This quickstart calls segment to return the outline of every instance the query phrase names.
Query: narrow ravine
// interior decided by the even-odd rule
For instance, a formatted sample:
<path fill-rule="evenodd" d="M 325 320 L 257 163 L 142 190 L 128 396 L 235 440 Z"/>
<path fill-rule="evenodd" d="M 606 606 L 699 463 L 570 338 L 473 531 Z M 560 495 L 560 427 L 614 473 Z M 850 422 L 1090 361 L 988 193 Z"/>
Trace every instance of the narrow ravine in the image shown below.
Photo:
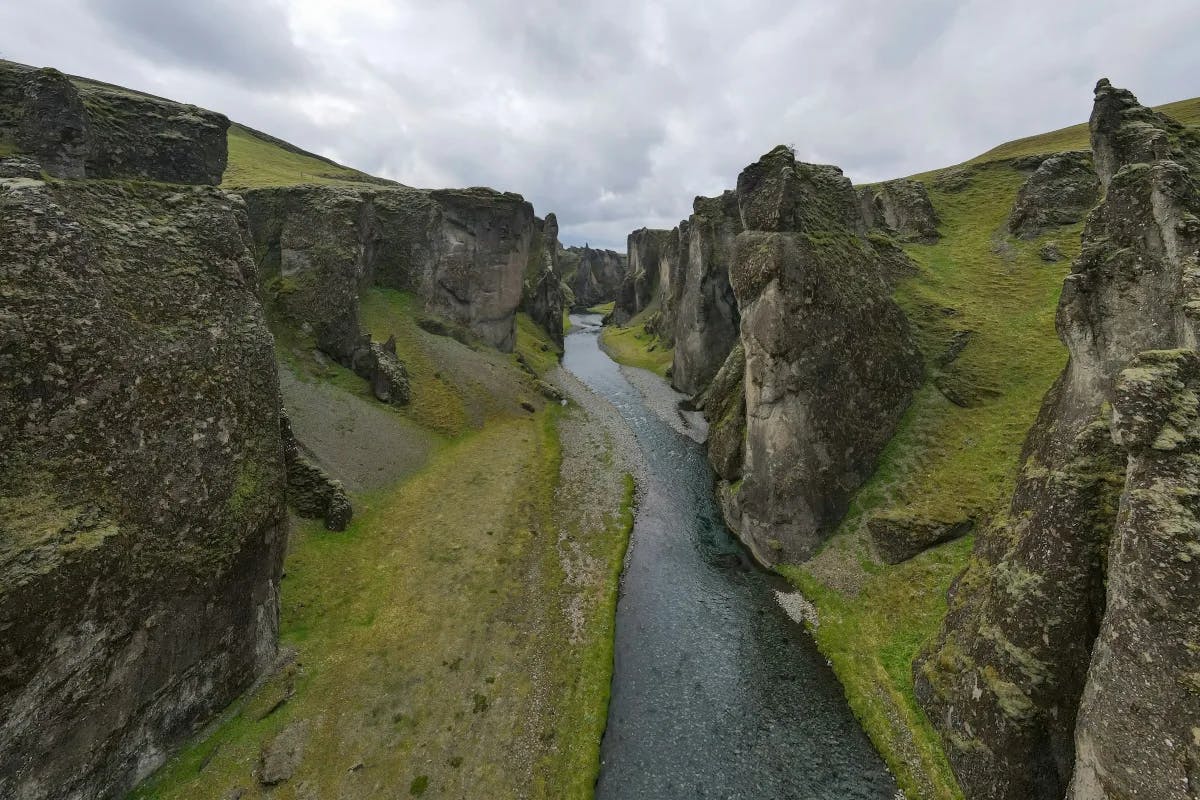
<path fill-rule="evenodd" d="M 896 785 L 846 704 L 840 684 L 801 626 L 787 616 L 775 600 L 776 582 L 755 566 L 725 526 L 712 495 L 712 477 L 702 447 L 663 423 L 598 344 L 599 315 L 572 315 L 574 330 L 567 338 L 563 366 L 614 405 L 633 430 L 646 469 L 618 603 L 613 686 L 596 795 L 601 800 L 696 798 L 795 798 L 801 800 L 895 797 Z"/>

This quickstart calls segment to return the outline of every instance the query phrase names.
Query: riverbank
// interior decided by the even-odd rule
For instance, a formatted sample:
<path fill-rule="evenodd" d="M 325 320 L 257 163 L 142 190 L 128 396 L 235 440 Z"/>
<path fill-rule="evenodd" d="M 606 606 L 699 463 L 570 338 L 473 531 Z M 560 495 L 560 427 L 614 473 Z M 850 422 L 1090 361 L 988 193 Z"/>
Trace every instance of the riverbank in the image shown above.
<path fill-rule="evenodd" d="M 135 797 L 185 800 L 359 798 L 383 796 L 589 798 L 595 781 L 610 686 L 614 612 L 620 569 L 632 523 L 632 465 L 613 430 L 613 414 L 587 396 L 566 406 L 538 402 L 536 414 L 520 408 L 530 389 L 514 357 L 428 335 L 411 324 L 405 298 L 381 293 L 371 299 L 371 323 L 392 327 L 417 389 L 412 407 L 393 410 L 360 396 L 356 381 L 334 364 L 312 365 L 305 350 L 282 354 L 290 402 L 341 433 L 327 449 L 326 468 L 347 478 L 357 514 L 345 533 L 329 533 L 317 523 L 295 519 L 282 587 L 281 641 L 287 655 L 279 672 L 243 697 L 135 793 Z M 526 362 L 541 366 L 544 341 L 527 341 L 529 326 L 521 326 L 519 348 Z M 367 452 L 374 440 L 412 443 L 402 458 Z M 424 404 L 440 397 L 452 416 Z M 572 398 L 578 394 L 568 379 L 561 382 Z"/>

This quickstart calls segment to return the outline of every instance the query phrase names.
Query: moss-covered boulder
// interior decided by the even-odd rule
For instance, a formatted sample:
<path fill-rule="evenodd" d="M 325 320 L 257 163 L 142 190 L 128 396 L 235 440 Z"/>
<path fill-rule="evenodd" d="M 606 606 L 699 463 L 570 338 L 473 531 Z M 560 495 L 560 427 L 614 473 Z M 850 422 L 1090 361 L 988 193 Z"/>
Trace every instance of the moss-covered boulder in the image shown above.
<path fill-rule="evenodd" d="M 1099 198 L 1099 181 L 1088 152 L 1067 152 L 1053 155 L 1043 160 L 1019 191 L 1008 222 L 1008 229 L 1014 235 L 1027 239 L 1034 238 L 1051 228 L 1080 222 Z"/>

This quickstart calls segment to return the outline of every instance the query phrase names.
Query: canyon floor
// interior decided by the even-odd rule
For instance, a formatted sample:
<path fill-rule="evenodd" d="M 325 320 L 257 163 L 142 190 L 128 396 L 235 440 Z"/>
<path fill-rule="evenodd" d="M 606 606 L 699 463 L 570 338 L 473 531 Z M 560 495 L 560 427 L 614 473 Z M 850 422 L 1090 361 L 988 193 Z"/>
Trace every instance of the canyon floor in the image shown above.
<path fill-rule="evenodd" d="M 621 562 L 632 521 L 632 469 L 604 419 L 605 408 L 576 383 L 559 378 L 583 403 L 542 403 L 536 414 L 523 410 L 525 374 L 514 358 L 428 334 L 414 325 L 407 297 L 381 291 L 368 300 L 368 324 L 394 333 L 417 390 L 413 404 L 400 410 L 368 400 L 361 380 L 283 335 L 279 351 L 284 393 L 294 424 L 318 460 L 351 490 L 357 513 L 348 530 L 333 534 L 314 521 L 295 520 L 281 589 L 283 659 L 277 672 L 244 697 L 134 795 L 141 798 L 429 796 L 590 797 L 609 692 L 613 611 Z M 556 357 L 534 327 L 522 320 L 518 352 L 525 363 L 550 368 Z"/>

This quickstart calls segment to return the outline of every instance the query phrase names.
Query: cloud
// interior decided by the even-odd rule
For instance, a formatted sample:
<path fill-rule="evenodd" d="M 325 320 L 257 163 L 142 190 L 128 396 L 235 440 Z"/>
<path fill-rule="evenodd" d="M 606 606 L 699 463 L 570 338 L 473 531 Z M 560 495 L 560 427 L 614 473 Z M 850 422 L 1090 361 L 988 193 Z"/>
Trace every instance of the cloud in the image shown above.
<path fill-rule="evenodd" d="M 286 6 L 277 0 L 207 0 L 175 3 L 156 0 L 92 0 L 86 3 L 98 19 L 105 23 L 113 41 L 131 47 L 156 63 L 201 70 L 218 78 L 243 85 L 270 88 L 285 84 L 299 84 L 315 76 L 309 54 L 294 45 L 289 29 Z"/>
<path fill-rule="evenodd" d="M 422 186 L 487 185 L 523 193 L 541 213 L 556 211 L 565 241 L 623 249 L 627 232 L 641 226 L 671 226 L 690 212 L 693 197 L 732 187 L 741 168 L 778 143 L 790 143 L 806 159 L 838 164 L 857 182 L 901 176 L 963 161 L 1001 142 L 1081 121 L 1089 114 L 1092 83 L 1103 74 L 1155 104 L 1197 94 L 1194 76 L 1200 72 L 1200 5 L 1182 0 L 1064 0 L 1049 5 L 1041 1 L 861 0 L 843 3 L 773 0 L 554 2 L 347 0 L 204 0 L 185 4 L 137 0 L 47 0 L 0 6 L 0 53 L 222 110 L 233 118 L 365 170 Z"/>

